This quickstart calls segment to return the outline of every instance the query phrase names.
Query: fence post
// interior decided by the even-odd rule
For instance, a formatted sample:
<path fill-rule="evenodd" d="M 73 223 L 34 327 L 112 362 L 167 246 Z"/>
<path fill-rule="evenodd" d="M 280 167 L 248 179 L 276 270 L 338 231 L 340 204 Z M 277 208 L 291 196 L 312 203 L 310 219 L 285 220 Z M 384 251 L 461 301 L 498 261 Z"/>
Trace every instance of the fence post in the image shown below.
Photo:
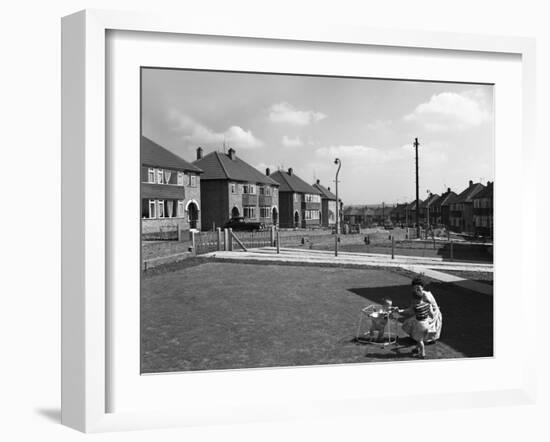
<path fill-rule="evenodd" d="M 224 228 L 224 249 L 225 251 L 229 251 L 229 235 L 228 228 Z"/>
<path fill-rule="evenodd" d="M 276 233 L 276 240 L 277 254 L 281 253 L 280 252 L 280 239 L 279 230 L 277 230 Z"/>
<path fill-rule="evenodd" d="M 393 235 L 391 236 L 392 244 L 392 261 L 394 258 L 394 253 L 395 243 L 395 239 Z"/>
<path fill-rule="evenodd" d="M 454 259 L 453 242 L 451 239 L 450 244 L 450 260 L 453 261 Z"/>
<path fill-rule="evenodd" d="M 177 229 L 177 241 L 180 242 L 182 241 L 182 232 L 180 227 L 178 224 Z"/>
<path fill-rule="evenodd" d="M 221 229 L 219 226 L 217 229 L 217 250 L 220 251 L 222 250 L 221 241 L 222 243 L 222 236 Z"/>
<path fill-rule="evenodd" d="M 232 251 L 233 249 L 233 241 L 232 232 L 232 228 L 229 228 L 228 231 L 228 239 L 229 239 L 228 243 L 229 247 L 229 251 Z"/>
<path fill-rule="evenodd" d="M 271 226 L 270 233 L 270 245 L 273 246 L 275 241 L 275 226 Z"/>
<path fill-rule="evenodd" d="M 192 245 L 193 254 L 196 255 L 196 244 L 195 235 L 195 231 L 191 231 L 191 235 Z"/>

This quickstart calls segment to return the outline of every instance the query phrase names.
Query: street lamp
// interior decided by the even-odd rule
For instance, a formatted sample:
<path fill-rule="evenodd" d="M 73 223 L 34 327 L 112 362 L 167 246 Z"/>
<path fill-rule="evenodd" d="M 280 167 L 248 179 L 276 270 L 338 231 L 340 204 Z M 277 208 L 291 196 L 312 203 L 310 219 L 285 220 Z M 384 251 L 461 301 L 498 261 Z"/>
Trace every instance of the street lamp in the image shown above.
<path fill-rule="evenodd" d="M 335 256 L 338 256 L 338 239 L 340 232 L 340 220 L 339 207 L 338 184 L 339 182 L 338 177 L 341 166 L 341 162 L 339 158 L 336 158 L 333 163 L 338 165 L 338 166 L 335 178 L 336 194 L 336 223 L 335 246 Z"/>

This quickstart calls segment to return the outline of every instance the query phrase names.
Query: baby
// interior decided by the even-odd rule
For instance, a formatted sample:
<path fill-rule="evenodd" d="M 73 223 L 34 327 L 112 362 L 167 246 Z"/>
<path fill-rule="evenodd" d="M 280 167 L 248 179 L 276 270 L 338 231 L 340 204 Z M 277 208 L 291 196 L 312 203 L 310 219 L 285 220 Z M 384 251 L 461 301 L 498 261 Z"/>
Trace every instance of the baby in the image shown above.
<path fill-rule="evenodd" d="M 391 299 L 386 298 L 383 300 L 383 304 L 380 309 L 374 311 L 368 316 L 371 318 L 371 322 L 370 326 L 369 333 L 370 338 L 374 340 L 375 336 L 375 333 L 377 333 L 377 340 L 382 341 L 384 337 L 385 328 L 388 323 L 390 313 L 393 311 L 392 303 Z"/>

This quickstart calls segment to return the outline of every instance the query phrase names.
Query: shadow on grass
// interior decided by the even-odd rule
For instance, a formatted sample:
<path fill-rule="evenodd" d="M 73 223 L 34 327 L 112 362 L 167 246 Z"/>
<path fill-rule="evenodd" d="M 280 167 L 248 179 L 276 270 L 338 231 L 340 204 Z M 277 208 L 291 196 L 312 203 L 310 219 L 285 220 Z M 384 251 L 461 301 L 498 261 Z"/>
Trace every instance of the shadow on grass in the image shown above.
<path fill-rule="evenodd" d="M 425 288 L 434 295 L 443 315 L 443 323 L 441 336 L 439 341 L 451 347 L 467 357 L 484 357 L 493 356 L 493 297 L 481 294 L 462 288 L 450 283 L 433 282 Z M 404 308 L 409 306 L 411 301 L 410 289 L 400 285 L 371 288 L 350 288 L 349 291 L 374 303 L 382 303 L 384 298 L 391 298 L 394 305 Z M 404 344 L 400 338 L 400 345 Z"/>

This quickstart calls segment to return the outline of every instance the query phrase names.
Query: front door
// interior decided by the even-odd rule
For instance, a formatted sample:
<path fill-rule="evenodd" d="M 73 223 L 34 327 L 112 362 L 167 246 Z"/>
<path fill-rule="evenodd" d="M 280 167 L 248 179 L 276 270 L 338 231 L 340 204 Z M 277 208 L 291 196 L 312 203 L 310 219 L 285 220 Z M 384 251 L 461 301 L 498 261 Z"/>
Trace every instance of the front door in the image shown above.
<path fill-rule="evenodd" d="M 197 228 L 198 220 L 198 213 L 199 213 L 197 205 L 195 203 L 191 202 L 188 207 L 189 224 L 191 229 L 195 229 Z"/>

